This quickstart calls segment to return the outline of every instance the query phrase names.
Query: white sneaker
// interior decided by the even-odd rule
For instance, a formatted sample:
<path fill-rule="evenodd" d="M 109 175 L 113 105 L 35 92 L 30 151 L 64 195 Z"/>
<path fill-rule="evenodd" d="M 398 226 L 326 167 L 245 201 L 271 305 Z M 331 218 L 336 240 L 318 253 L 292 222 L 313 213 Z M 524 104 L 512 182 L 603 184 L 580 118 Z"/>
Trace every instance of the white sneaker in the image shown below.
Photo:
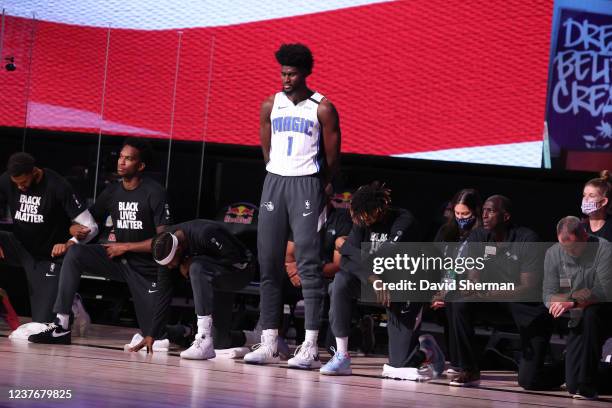
<path fill-rule="evenodd" d="M 77 292 L 74 297 L 72 306 L 72 310 L 74 317 L 74 321 L 72 327 L 72 337 L 86 337 L 89 329 L 91 325 L 91 319 L 89 315 L 85 309 L 80 295 Z"/>
<path fill-rule="evenodd" d="M 196 337 L 190 348 L 180 353 L 180 357 L 184 359 L 201 360 L 206 360 L 211 359 L 216 357 L 213 343 L 211 337 Z"/>
<path fill-rule="evenodd" d="M 153 344 L 153 351 L 161 352 L 165 352 L 169 351 L 169 344 L 170 344 L 168 339 L 161 340 L 155 340 Z M 124 350 L 128 350 L 133 347 L 139 344 L 144 338 L 140 333 L 136 333 L 129 344 L 124 345 Z M 139 350 L 146 352 L 146 346 Z"/>
<path fill-rule="evenodd" d="M 228 353 L 227 354 L 227 358 L 232 359 L 238 359 L 242 358 L 251 351 L 248 347 L 236 347 L 231 349 L 230 349 Z"/>
<path fill-rule="evenodd" d="M 281 362 L 277 349 L 277 336 L 273 335 L 264 335 L 261 336 L 261 343 L 254 345 L 251 352 L 247 353 L 244 357 L 244 362 L 252 364 L 268 364 Z"/>
<path fill-rule="evenodd" d="M 431 380 L 432 376 L 432 371 L 430 367 L 423 368 L 407 367 L 396 368 L 386 364 L 383 367 L 382 376 L 388 378 L 403 380 L 418 381 L 427 381 Z"/>
<path fill-rule="evenodd" d="M 294 357 L 288 360 L 288 366 L 292 368 L 307 369 L 317 369 L 321 367 L 321 363 L 319 359 L 318 349 L 317 344 L 309 341 L 305 341 L 295 350 Z"/>

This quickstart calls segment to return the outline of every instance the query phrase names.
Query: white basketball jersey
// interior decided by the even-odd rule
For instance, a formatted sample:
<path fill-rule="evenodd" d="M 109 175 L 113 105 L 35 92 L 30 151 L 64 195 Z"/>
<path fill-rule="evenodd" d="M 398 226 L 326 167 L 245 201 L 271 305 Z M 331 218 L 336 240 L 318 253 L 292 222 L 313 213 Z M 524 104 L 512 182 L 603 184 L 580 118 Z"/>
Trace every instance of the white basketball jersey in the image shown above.
<path fill-rule="evenodd" d="M 271 125 L 271 140 L 270 159 L 266 167 L 266 171 L 283 176 L 302 176 L 320 173 L 323 157 L 321 149 L 322 144 L 320 126 L 317 115 L 318 106 L 324 97 L 316 92 L 307 99 L 295 104 L 282 91 L 275 95 L 272 111 L 270 115 Z"/>

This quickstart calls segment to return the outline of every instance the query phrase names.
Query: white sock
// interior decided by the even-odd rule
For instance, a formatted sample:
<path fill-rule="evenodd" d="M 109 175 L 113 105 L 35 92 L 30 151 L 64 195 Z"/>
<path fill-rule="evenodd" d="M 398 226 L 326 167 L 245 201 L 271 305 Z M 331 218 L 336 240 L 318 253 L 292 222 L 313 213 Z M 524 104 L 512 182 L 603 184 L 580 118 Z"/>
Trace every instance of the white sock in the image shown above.
<path fill-rule="evenodd" d="M 58 319 L 61 326 L 64 330 L 68 330 L 69 326 L 69 316 L 68 314 L 64 314 L 58 313 L 56 316 L 57 320 Z"/>
<path fill-rule="evenodd" d="M 275 353 L 277 351 L 278 341 L 278 329 L 264 329 L 262 332 L 262 340 L 265 338 L 270 338 L 271 342 L 271 345 Z"/>
<path fill-rule="evenodd" d="M 212 337 L 212 315 L 202 316 L 197 315 L 197 325 L 198 329 L 196 337 Z"/>
<path fill-rule="evenodd" d="M 348 355 L 348 336 L 346 337 L 336 337 L 337 354 L 338 353 Z"/>
<path fill-rule="evenodd" d="M 316 345 L 317 344 L 318 332 L 320 331 L 316 330 L 306 330 L 305 333 L 305 342 L 309 342 L 312 344 Z"/>
<path fill-rule="evenodd" d="M 262 331 L 262 336 L 274 336 L 276 339 L 278 336 L 278 329 L 265 329 L 263 330 Z"/>

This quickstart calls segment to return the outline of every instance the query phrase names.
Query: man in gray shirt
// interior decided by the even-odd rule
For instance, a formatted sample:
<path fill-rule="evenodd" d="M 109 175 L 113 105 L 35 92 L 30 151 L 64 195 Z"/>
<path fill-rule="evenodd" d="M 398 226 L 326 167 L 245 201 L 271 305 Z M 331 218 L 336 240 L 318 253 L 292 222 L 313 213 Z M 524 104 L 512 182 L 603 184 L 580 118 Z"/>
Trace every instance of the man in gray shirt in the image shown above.
<path fill-rule="evenodd" d="M 567 389 L 575 398 L 590 399 L 597 399 L 598 367 L 603 343 L 612 331 L 612 326 L 609 319 L 612 314 L 611 294 L 612 288 L 612 244 L 604 239 L 589 235 L 577 217 L 569 216 L 560 220 L 557 226 L 558 243 L 549 248 L 545 257 L 544 270 L 543 299 L 552 317 L 557 318 L 567 311 L 570 311 L 569 334 L 567 340 L 565 364 Z"/>

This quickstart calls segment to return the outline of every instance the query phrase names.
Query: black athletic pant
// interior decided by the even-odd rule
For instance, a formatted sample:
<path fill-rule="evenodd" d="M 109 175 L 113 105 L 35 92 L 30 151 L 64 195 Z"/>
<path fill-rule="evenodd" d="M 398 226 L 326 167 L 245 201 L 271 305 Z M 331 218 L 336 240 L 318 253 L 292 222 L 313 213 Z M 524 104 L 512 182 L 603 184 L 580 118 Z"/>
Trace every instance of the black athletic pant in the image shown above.
<path fill-rule="evenodd" d="M 169 291 L 160 292 L 157 286 L 157 275 L 152 273 L 144 273 L 132 267 L 124 257 L 109 259 L 104 247 L 100 245 L 73 245 L 69 249 L 64 259 L 61 270 L 58 293 L 53 310 L 56 313 L 68 314 L 71 310 L 73 298 L 79 286 L 81 274 L 101 276 L 116 281 L 127 282 L 133 301 L 139 327 L 145 336 L 151 335 L 155 302 L 158 296 L 167 297 L 172 295 Z"/>
<path fill-rule="evenodd" d="M 59 278 L 61 266 L 61 259 L 36 259 L 28 252 L 18 240 L 12 232 L 0 231 L 0 246 L 4 253 L 4 259 L 0 259 L 0 264 L 4 264 L 15 267 L 22 267 L 25 271 L 27 277 L 32 317 L 32 322 L 47 323 L 52 322 L 55 316 L 52 310 L 57 294 Z M 73 297 L 70 297 L 70 306 L 72 305 Z"/>
<path fill-rule="evenodd" d="M 189 274 L 193 293 L 196 314 L 200 316 L 213 315 L 214 340 L 216 348 L 229 348 L 244 345 L 244 334 L 240 331 L 231 331 L 232 315 L 235 296 L 232 292 L 243 288 L 250 282 L 254 275 L 253 264 L 249 264 L 242 268 L 220 264 L 213 258 L 206 256 L 196 256 L 190 265 Z"/>
<path fill-rule="evenodd" d="M 576 327 L 570 329 L 567 340 L 565 360 L 565 371 L 567 390 L 574 394 L 578 392 L 586 395 L 596 394 L 602 373 L 599 371 L 602 348 L 606 338 L 612 334 L 612 304 L 608 303 L 592 305 L 584 309 L 581 321 Z"/>
<path fill-rule="evenodd" d="M 268 172 L 263 186 L 258 224 L 258 255 L 261 279 L 261 320 L 263 329 L 278 329 L 281 321 L 282 289 L 286 273 L 284 264 L 288 233 L 292 230 L 298 271 L 301 281 L 305 307 L 305 330 L 318 330 L 323 290 L 322 266 L 320 259 L 320 231 L 323 225 L 320 215 L 324 209 L 324 193 L 321 179 L 317 176 L 282 177 Z"/>
<path fill-rule="evenodd" d="M 456 351 L 459 367 L 467 371 L 479 371 L 478 358 L 473 346 L 475 338 L 473 319 L 494 307 L 505 313 L 510 313 L 519 331 L 521 342 L 522 354 L 519 366 L 518 381 L 520 386 L 529 390 L 543 390 L 557 388 L 562 382 L 562 373 L 556 368 L 543 366 L 552 332 L 552 318 L 543 304 L 511 303 L 492 303 L 454 302 L 450 308 L 449 339 Z"/>
<path fill-rule="evenodd" d="M 418 338 L 420 333 L 420 324 L 421 312 L 423 305 L 419 303 L 409 304 L 405 303 L 392 303 L 390 307 L 386 309 L 388 318 L 387 327 L 388 334 L 389 364 L 394 367 L 420 367 L 426 358 L 425 354 L 420 350 Z M 339 272 L 335 274 L 330 293 L 330 324 L 334 337 L 348 337 L 350 333 L 353 301 L 361 296 L 361 282 L 359 276 L 351 272 L 360 268 L 359 263 L 347 260 L 342 266 Z"/>

